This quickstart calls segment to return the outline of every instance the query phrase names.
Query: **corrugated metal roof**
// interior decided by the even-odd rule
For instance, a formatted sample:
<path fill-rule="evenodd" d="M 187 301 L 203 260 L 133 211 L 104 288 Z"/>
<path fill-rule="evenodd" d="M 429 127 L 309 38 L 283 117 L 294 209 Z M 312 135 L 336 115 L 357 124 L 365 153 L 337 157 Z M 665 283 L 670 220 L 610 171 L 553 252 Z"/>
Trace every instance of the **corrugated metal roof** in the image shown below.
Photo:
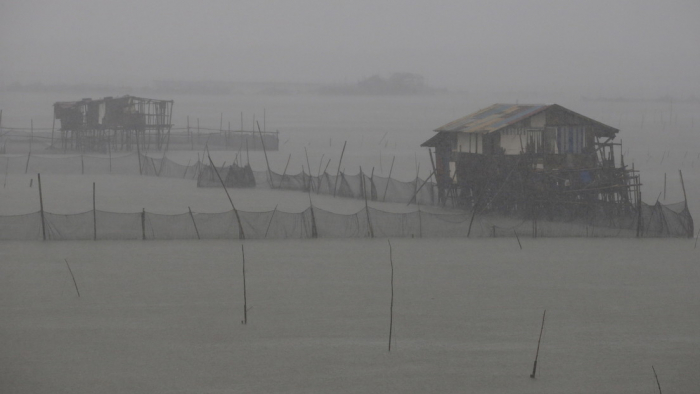
<path fill-rule="evenodd" d="M 495 104 L 477 112 L 449 123 L 435 130 L 437 132 L 445 131 L 447 132 L 486 133 L 492 132 L 522 120 L 546 109 L 551 105 L 527 105 L 505 104 Z"/>

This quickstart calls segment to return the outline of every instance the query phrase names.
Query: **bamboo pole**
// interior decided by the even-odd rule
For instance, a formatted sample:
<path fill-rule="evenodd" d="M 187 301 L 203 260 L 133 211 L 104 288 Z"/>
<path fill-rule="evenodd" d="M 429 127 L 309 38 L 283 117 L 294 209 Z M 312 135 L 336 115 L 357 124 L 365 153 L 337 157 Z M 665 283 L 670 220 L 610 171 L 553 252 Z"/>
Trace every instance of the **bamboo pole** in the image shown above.
<path fill-rule="evenodd" d="M 659 392 L 659 394 L 662 394 L 661 387 L 659 381 L 658 376 L 653 365 L 652 364 L 652 368 L 655 378 Z"/>
<path fill-rule="evenodd" d="M 188 205 L 188 208 L 189 214 L 193 224 L 198 240 L 201 239 L 196 222 L 193 215 L 191 208 Z"/>
<path fill-rule="evenodd" d="M 96 210 L 96 185 L 94 181 L 93 183 L 93 224 L 94 240 L 97 240 L 97 229 Z"/>
<path fill-rule="evenodd" d="M 389 239 L 388 241 L 389 247 L 389 253 L 391 272 L 391 289 L 390 310 L 389 333 L 389 338 L 388 351 L 391 352 L 391 347 L 393 327 L 393 315 L 394 293 L 394 269 L 393 264 L 392 247 Z"/>
<path fill-rule="evenodd" d="M 407 206 L 409 205 L 415 200 L 417 204 L 417 200 L 416 198 L 418 193 L 429 180 L 435 173 L 435 171 L 433 171 L 430 175 L 421 185 L 415 192 L 412 198 L 407 204 Z"/>
<path fill-rule="evenodd" d="M 324 169 L 323 173 L 326 178 L 327 180 L 328 178 L 328 187 L 330 188 L 330 181 L 327 176 L 327 172 L 326 172 L 330 163 L 332 159 L 330 157 Z M 319 177 L 319 187 L 317 190 L 317 194 L 321 193 L 320 192 L 320 184 L 321 182 Z M 329 190 L 330 193 L 330 189 Z"/>
<path fill-rule="evenodd" d="M 341 153 L 340 160 L 338 165 L 338 169 L 335 181 L 334 187 L 334 191 L 333 195 L 334 197 L 336 196 L 337 186 L 338 179 L 340 174 L 342 161 L 346 145 L 347 141 L 345 141 Z"/>
<path fill-rule="evenodd" d="M 279 184 L 278 188 L 281 188 L 282 184 L 284 180 L 289 163 L 291 159 L 291 154 L 289 154 L 288 160 L 286 164 L 280 181 Z"/>
<path fill-rule="evenodd" d="M 360 166 L 360 170 L 361 182 L 363 194 L 367 219 L 368 227 L 370 238 L 374 238 L 374 235 L 369 211 L 367 195 L 366 184 L 365 177 L 362 171 L 362 169 Z"/>
<path fill-rule="evenodd" d="M 546 310 L 544 310 L 542 321 L 541 330 L 539 336 L 536 354 L 535 360 L 534 361 L 532 374 L 529 376 L 534 379 L 536 374 L 537 363 L 538 359 L 539 352 L 541 340 L 542 335 L 545 322 Z"/>
<path fill-rule="evenodd" d="M 393 169 L 394 162 L 395 160 L 395 155 L 392 159 L 392 163 L 391 164 L 389 174 L 387 179 L 387 183 L 385 189 L 382 200 L 383 201 L 385 202 L 386 195 L 388 190 L 389 184 L 391 181 L 391 176 Z"/>
<path fill-rule="evenodd" d="M 55 113 L 54 111 L 53 121 L 52 119 L 52 124 L 51 141 L 50 148 L 53 149 L 54 141 L 55 119 L 56 121 Z"/>
<path fill-rule="evenodd" d="M 265 238 L 267 238 L 268 232 L 273 219 L 277 209 L 278 205 L 276 205 L 274 209 L 270 219 L 267 225 L 265 234 Z"/>
<path fill-rule="evenodd" d="M 313 181 L 311 173 L 311 169 L 309 161 L 308 154 L 306 147 L 304 147 L 307 164 L 307 168 L 309 169 L 309 175 L 310 183 L 309 187 L 313 190 L 314 188 Z"/>
<path fill-rule="evenodd" d="M 138 136 L 138 131 L 135 131 L 136 137 L 137 154 L 138 158 L 139 166 L 139 171 L 140 175 L 143 175 L 142 170 L 142 162 L 140 148 L 140 144 Z"/>
<path fill-rule="evenodd" d="M 260 131 L 260 127 L 259 123 L 257 123 L 258 129 L 260 136 L 266 162 L 268 174 L 269 182 L 271 188 L 275 188 L 274 187 L 272 180 L 272 176 L 268 159 L 266 152 L 263 135 L 261 129 Z"/>
<path fill-rule="evenodd" d="M 43 197 L 42 190 L 40 173 L 37 174 L 38 181 L 38 185 L 40 201 L 40 211 L 42 230 L 42 236 L 44 241 L 46 241 L 45 220 L 43 201 Z"/>
<path fill-rule="evenodd" d="M 64 259 L 69 270 L 69 272 L 72 278 L 78 297 L 80 297 L 80 295 L 77 283 L 75 278 L 72 272 L 72 270 L 67 260 L 68 259 Z"/>
<path fill-rule="evenodd" d="M 248 312 L 247 303 L 247 295 L 246 282 L 245 263 L 245 259 L 244 246 L 245 245 L 241 244 L 242 260 L 243 285 L 244 311 L 244 319 L 241 324 L 247 324 L 247 310 Z"/>
<path fill-rule="evenodd" d="M 222 178 L 221 177 L 212 160 L 210 154 L 208 154 L 209 161 L 217 176 L 220 181 L 229 200 L 235 215 L 239 226 L 239 239 L 243 240 L 245 237 L 244 232 L 238 211 L 235 206 L 229 194 Z"/>
<path fill-rule="evenodd" d="M 25 174 L 27 174 L 28 173 L 29 159 L 30 161 L 31 149 L 28 153 L 27 159 L 25 167 Z"/>
<path fill-rule="evenodd" d="M 311 215 L 312 227 L 312 232 L 311 237 L 315 239 L 316 238 L 318 238 L 318 233 L 315 219 L 315 215 L 311 198 L 311 192 L 309 188 L 308 191 L 308 195 L 310 207 L 309 207 Z"/>
<path fill-rule="evenodd" d="M 684 198 L 684 202 L 685 210 L 688 211 L 688 207 L 686 191 L 683 178 L 682 172 L 683 171 L 679 170 L 679 174 L 681 182 Z M 691 227 L 687 229 L 688 237 L 692 239 L 694 231 L 694 229 L 691 221 Z"/>

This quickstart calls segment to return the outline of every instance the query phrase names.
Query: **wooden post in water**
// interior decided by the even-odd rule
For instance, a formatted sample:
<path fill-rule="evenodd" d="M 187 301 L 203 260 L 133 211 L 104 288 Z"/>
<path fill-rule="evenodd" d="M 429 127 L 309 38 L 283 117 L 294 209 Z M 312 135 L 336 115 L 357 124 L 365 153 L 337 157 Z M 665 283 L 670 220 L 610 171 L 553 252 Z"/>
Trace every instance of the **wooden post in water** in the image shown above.
<path fill-rule="evenodd" d="M 43 198 L 41 182 L 40 173 L 37 174 L 38 182 L 38 186 L 40 198 L 40 213 L 42 229 L 42 236 L 44 241 L 46 241 L 45 220 L 44 213 Z"/>
<path fill-rule="evenodd" d="M 198 240 L 201 239 L 196 223 L 195 219 L 194 219 L 192 211 L 190 207 L 188 206 L 189 215 L 190 215 L 193 225 L 195 229 L 196 234 L 198 238 Z"/>
<path fill-rule="evenodd" d="M 278 188 L 281 188 L 282 184 L 284 180 L 289 163 L 291 159 L 291 154 L 289 154 L 288 160 L 285 166 L 281 179 L 279 183 Z"/>
<path fill-rule="evenodd" d="M 374 235 L 369 211 L 367 195 L 365 176 L 363 172 L 362 173 L 362 169 L 360 166 L 360 173 L 362 189 L 364 199 L 365 203 L 365 207 L 368 227 L 370 238 L 374 238 Z"/>
<path fill-rule="evenodd" d="M 146 227 L 145 212 L 145 208 L 143 208 L 141 215 L 142 233 L 142 240 L 146 240 Z"/>
<path fill-rule="evenodd" d="M 278 205 L 276 205 L 274 209 L 270 219 L 266 228 L 266 230 L 264 238 L 267 238 L 267 235 L 271 224 L 277 209 Z"/>
<path fill-rule="evenodd" d="M 54 139 L 55 121 L 56 119 L 55 115 L 55 111 L 54 114 L 52 124 L 51 141 L 50 148 L 53 149 Z"/>
<path fill-rule="evenodd" d="M 394 293 L 394 271 L 393 262 L 392 249 L 391 245 L 390 240 L 388 240 L 389 248 L 389 252 L 391 272 L 391 294 L 390 305 L 389 338 L 388 351 L 391 351 L 392 334 L 393 328 L 393 315 Z"/>
<path fill-rule="evenodd" d="M 684 198 L 684 206 L 686 211 L 688 211 L 688 207 L 686 191 L 683 178 L 682 172 L 683 171 L 679 170 L 679 174 L 681 182 Z M 691 226 L 691 227 L 687 229 L 688 238 L 692 238 L 694 234 L 694 229 L 692 225 Z"/>
<path fill-rule="evenodd" d="M 340 160 L 338 165 L 338 169 L 335 181 L 334 188 L 333 196 L 335 197 L 336 196 L 337 186 L 338 179 L 340 174 L 342 161 L 347 141 L 344 142 L 343 148 L 341 152 Z"/>
<path fill-rule="evenodd" d="M 244 246 L 245 245 L 241 244 L 242 258 L 242 263 L 243 283 L 243 287 L 244 309 L 244 319 L 242 322 L 244 325 L 247 324 L 247 294 L 246 283 L 245 262 Z"/>
<path fill-rule="evenodd" d="M 311 169 L 309 161 L 308 154 L 306 147 L 306 146 L 304 147 L 307 164 L 307 167 L 309 171 L 309 181 L 310 185 L 309 186 L 312 191 L 314 189 L 313 180 L 311 173 Z"/>
<path fill-rule="evenodd" d="M 94 235 L 93 240 L 97 240 L 97 231 L 96 210 L 96 185 L 94 181 L 93 184 L 93 231 Z"/>
<path fill-rule="evenodd" d="M 73 281 L 78 297 L 80 297 L 80 295 L 76 280 L 72 272 L 72 270 L 66 258 L 64 260 L 66 263 Z"/>
<path fill-rule="evenodd" d="M 653 365 L 652 364 L 652 369 L 654 373 L 655 378 L 659 392 L 659 394 L 663 394 L 662 393 L 659 381 L 658 376 Z"/>
<path fill-rule="evenodd" d="M 231 205 L 237 220 L 239 228 L 239 239 L 243 240 L 245 237 L 244 232 L 238 211 L 235 206 L 228 192 L 224 182 L 214 164 L 209 153 L 208 156 L 210 163 L 222 185 Z"/>
<path fill-rule="evenodd" d="M 387 179 L 387 183 L 385 189 L 382 200 L 383 201 L 385 202 L 387 200 L 385 200 L 389 185 L 391 181 L 391 176 L 393 169 L 394 162 L 395 160 L 395 155 L 392 159 L 392 164 L 391 162 L 389 174 Z"/>
<path fill-rule="evenodd" d="M 543 329 L 545 321 L 546 311 L 545 309 L 544 311 L 542 321 L 541 330 L 539 336 L 536 354 L 535 360 L 534 361 L 532 374 L 529 376 L 534 379 L 535 378 L 537 365 L 538 357 Z"/>
<path fill-rule="evenodd" d="M 266 152 L 263 135 L 261 130 L 260 127 L 259 123 L 257 123 L 258 129 L 260 136 L 266 162 L 268 174 L 269 182 L 271 188 L 274 188 L 271 171 L 268 159 Z"/>

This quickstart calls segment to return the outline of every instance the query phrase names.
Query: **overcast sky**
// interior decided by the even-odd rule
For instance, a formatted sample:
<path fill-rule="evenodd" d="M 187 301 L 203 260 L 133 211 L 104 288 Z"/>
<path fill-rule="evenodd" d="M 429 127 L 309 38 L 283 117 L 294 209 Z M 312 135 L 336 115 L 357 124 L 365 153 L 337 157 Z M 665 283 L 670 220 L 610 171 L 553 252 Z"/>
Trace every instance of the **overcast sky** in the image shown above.
<path fill-rule="evenodd" d="M 403 71 L 423 74 L 431 85 L 450 88 L 466 88 L 489 85 L 498 88 L 586 89 L 588 93 L 700 95 L 700 1 L 669 2 L 627 1 L 384 1 L 378 0 L 326 1 L 242 1 L 238 0 L 200 1 L 121 0 L 117 1 L 0 0 L 0 86 L 16 82 L 70 83 L 85 82 L 141 86 L 155 79 L 353 83 L 366 76 Z"/>

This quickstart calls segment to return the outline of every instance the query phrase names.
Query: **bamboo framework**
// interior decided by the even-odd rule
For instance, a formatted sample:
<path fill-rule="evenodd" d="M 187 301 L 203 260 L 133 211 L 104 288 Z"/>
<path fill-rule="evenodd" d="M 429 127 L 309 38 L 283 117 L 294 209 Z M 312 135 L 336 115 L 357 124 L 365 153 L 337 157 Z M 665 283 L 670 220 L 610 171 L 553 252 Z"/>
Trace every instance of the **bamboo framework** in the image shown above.
<path fill-rule="evenodd" d="M 63 150 L 100 152 L 105 153 L 115 150 L 133 150 L 135 145 L 136 150 L 167 149 L 171 129 L 173 101 L 160 100 L 130 96 L 117 97 L 119 98 L 107 97 L 97 100 L 87 99 L 71 102 L 58 102 L 54 104 L 54 115 L 61 123 L 60 130 L 59 148 Z"/>

